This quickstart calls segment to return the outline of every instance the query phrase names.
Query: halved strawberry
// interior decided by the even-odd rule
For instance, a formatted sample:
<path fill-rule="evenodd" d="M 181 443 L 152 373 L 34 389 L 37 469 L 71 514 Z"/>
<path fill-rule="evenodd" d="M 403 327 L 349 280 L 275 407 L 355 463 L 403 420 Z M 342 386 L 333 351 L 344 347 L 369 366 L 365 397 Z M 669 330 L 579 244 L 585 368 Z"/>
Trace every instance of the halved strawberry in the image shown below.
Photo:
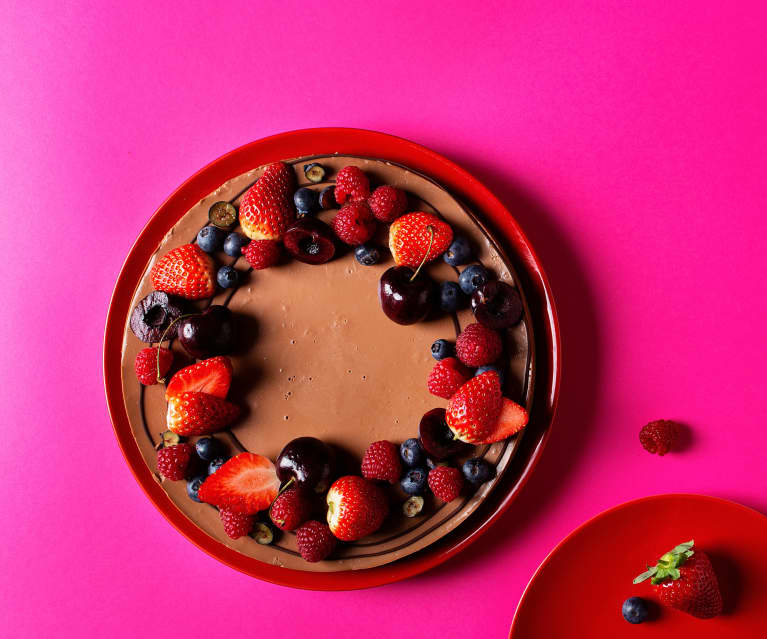
<path fill-rule="evenodd" d="M 198 497 L 202 501 L 233 512 L 251 515 L 268 508 L 277 496 L 280 483 L 273 463 L 267 458 L 257 454 L 245 452 L 230 459 L 214 473 L 208 477 L 199 489 Z"/>
<path fill-rule="evenodd" d="M 446 423 L 457 439 L 469 443 L 479 443 L 492 433 L 502 409 L 503 401 L 498 373 L 494 371 L 488 371 L 471 379 L 460 387 L 456 393 L 450 399 L 446 413 Z"/>
<path fill-rule="evenodd" d="M 254 240 L 279 240 L 295 219 L 295 211 L 292 200 L 292 195 L 295 185 L 295 175 L 292 168 L 281 162 L 276 162 L 266 166 L 260 178 L 242 197 L 239 210 L 239 221 L 245 235 Z"/>
<path fill-rule="evenodd" d="M 389 248 L 396 264 L 400 266 L 408 266 L 416 269 L 426 257 L 426 262 L 432 261 L 447 250 L 453 240 L 453 233 L 452 228 L 435 214 L 417 211 L 405 215 L 398 218 L 391 224 L 389 234 Z"/>
<path fill-rule="evenodd" d="M 166 420 L 168 430 L 183 436 L 196 435 L 206 435 L 220 430 L 235 420 L 239 415 L 240 411 L 239 407 L 219 397 L 203 392 L 182 392 L 169 398 Z"/>
<path fill-rule="evenodd" d="M 232 381 L 232 362 L 227 356 L 216 356 L 199 362 L 179 370 L 171 379 L 166 388 L 166 400 L 183 392 L 202 392 L 222 398 L 226 397 Z"/>
<path fill-rule="evenodd" d="M 215 270 L 212 258 L 195 244 L 186 244 L 170 251 L 158 260 L 152 268 L 150 274 L 152 285 L 156 290 L 188 299 L 200 299 L 210 297 L 215 293 Z"/>
<path fill-rule="evenodd" d="M 525 408 L 509 399 L 503 397 L 503 403 L 500 414 L 492 430 L 483 440 L 477 443 L 484 444 L 490 444 L 507 438 L 519 432 L 527 425 L 529 417 L 528 413 Z"/>

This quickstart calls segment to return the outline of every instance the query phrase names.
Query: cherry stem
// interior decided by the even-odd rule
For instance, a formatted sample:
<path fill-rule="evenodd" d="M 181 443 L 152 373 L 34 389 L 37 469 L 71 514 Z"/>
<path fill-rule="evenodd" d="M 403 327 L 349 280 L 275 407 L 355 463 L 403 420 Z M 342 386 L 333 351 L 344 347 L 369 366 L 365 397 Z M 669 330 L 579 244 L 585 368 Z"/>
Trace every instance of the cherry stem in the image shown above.
<path fill-rule="evenodd" d="M 409 281 L 412 282 L 418 275 L 424 265 L 427 261 L 432 247 L 434 236 L 434 229 L 432 225 L 427 225 L 427 229 L 429 230 L 430 234 L 430 238 L 428 247 L 425 255 L 418 267 Z"/>
<path fill-rule="evenodd" d="M 165 382 L 165 378 L 161 375 L 160 366 L 160 351 L 162 342 L 165 341 L 167 333 L 174 324 L 180 320 L 196 314 L 191 313 L 189 314 L 185 314 L 178 317 L 171 321 L 164 331 L 158 343 L 157 352 L 156 366 L 158 382 L 163 383 Z"/>

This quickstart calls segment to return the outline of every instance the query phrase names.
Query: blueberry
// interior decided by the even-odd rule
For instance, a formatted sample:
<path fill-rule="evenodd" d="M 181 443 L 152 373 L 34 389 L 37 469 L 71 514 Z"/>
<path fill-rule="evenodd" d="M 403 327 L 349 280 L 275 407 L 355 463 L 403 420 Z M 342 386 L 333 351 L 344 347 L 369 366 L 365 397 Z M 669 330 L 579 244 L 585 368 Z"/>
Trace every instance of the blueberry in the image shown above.
<path fill-rule="evenodd" d="M 424 468 L 412 468 L 405 474 L 400 483 L 402 490 L 409 495 L 421 495 L 425 492 L 427 487 L 428 471 Z"/>
<path fill-rule="evenodd" d="M 323 181 L 325 177 L 325 169 L 321 164 L 317 163 L 311 163 L 304 166 L 303 170 L 306 177 L 310 182 L 315 183 L 319 183 Z"/>
<path fill-rule="evenodd" d="M 337 207 L 337 203 L 335 199 L 335 188 L 332 184 L 322 189 L 319 194 L 318 199 L 320 208 L 325 209 L 331 209 Z"/>
<path fill-rule="evenodd" d="M 249 239 L 240 233 L 232 232 L 227 235 L 224 241 L 223 249 L 226 254 L 232 257 L 240 257 L 242 254 L 241 249 L 251 242 Z"/>
<path fill-rule="evenodd" d="M 222 249 L 226 233 L 221 229 L 217 227 L 208 225 L 204 227 L 198 232 L 196 241 L 198 246 L 204 251 L 210 253 L 218 251 Z"/>
<path fill-rule="evenodd" d="M 472 254 L 471 247 L 466 237 L 462 236 L 455 236 L 447 251 L 444 253 L 443 258 L 446 263 L 452 266 L 457 266 L 462 265 L 470 261 Z"/>
<path fill-rule="evenodd" d="M 477 289 L 485 284 L 488 280 L 488 274 L 486 269 L 481 265 L 471 265 L 462 271 L 459 277 L 459 284 L 461 289 L 465 294 L 470 295 Z"/>
<path fill-rule="evenodd" d="M 412 467 L 421 465 L 424 459 L 424 452 L 420 442 L 417 438 L 411 438 L 400 444 L 400 455 L 403 461 L 408 467 Z"/>
<path fill-rule="evenodd" d="M 503 370 L 499 366 L 495 365 L 485 365 L 478 368 L 475 373 L 475 377 L 481 374 L 492 370 L 498 373 L 500 380 L 501 387 L 504 385 L 505 378 L 505 374 Z"/>
<path fill-rule="evenodd" d="M 294 196 L 294 203 L 298 212 L 304 214 L 310 214 L 315 212 L 319 209 L 318 195 L 316 191 L 306 187 L 302 187 L 295 191 Z"/>
<path fill-rule="evenodd" d="M 197 455 L 203 460 L 210 461 L 220 452 L 221 447 L 219 441 L 212 437 L 205 437 L 198 440 L 195 446 Z"/>
<path fill-rule="evenodd" d="M 646 603 L 641 597 L 630 597 L 622 604 L 622 612 L 623 616 L 629 623 L 636 624 L 644 622 L 649 617 L 649 611 Z"/>
<path fill-rule="evenodd" d="M 198 492 L 202 484 L 206 478 L 205 476 L 195 476 L 187 481 L 186 486 L 186 490 L 189 497 L 196 502 L 201 503 L 201 501 L 198 497 Z"/>
<path fill-rule="evenodd" d="M 366 266 L 371 266 L 379 262 L 380 258 L 380 254 L 379 250 L 376 246 L 367 244 L 358 245 L 354 250 L 354 256 L 359 263 Z"/>
<path fill-rule="evenodd" d="M 215 473 L 228 459 L 227 457 L 218 457 L 210 461 L 208 467 L 208 475 Z"/>
<path fill-rule="evenodd" d="M 239 276 L 238 272 L 232 267 L 227 265 L 220 268 L 217 273 L 217 283 L 224 289 L 233 287 L 237 284 Z"/>
<path fill-rule="evenodd" d="M 454 355 L 454 344 L 444 339 L 437 339 L 431 346 L 431 353 L 433 358 L 438 361 Z"/>
<path fill-rule="evenodd" d="M 443 312 L 456 312 L 463 304 L 465 299 L 461 290 L 458 284 L 452 281 L 447 281 L 440 284 L 440 307 Z"/>
<path fill-rule="evenodd" d="M 473 484 L 478 485 L 484 483 L 490 479 L 492 475 L 492 467 L 488 462 L 481 458 L 473 458 L 466 461 L 462 466 L 462 472 L 467 481 Z"/>

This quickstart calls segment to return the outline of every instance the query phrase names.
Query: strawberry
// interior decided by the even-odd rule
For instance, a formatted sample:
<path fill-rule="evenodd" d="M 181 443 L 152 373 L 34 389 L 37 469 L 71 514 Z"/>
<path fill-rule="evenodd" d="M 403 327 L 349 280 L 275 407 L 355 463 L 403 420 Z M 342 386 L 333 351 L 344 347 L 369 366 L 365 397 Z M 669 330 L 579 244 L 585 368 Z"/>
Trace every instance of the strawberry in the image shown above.
<path fill-rule="evenodd" d="M 337 541 L 326 524 L 315 520 L 307 522 L 302 526 L 296 530 L 296 541 L 299 552 L 305 561 L 314 563 L 322 560 L 328 557 L 335 548 Z"/>
<path fill-rule="evenodd" d="M 341 169 L 336 176 L 335 198 L 338 204 L 344 204 L 348 198 L 353 201 L 361 201 L 366 199 L 370 193 L 370 189 L 369 180 L 362 170 L 355 166 L 348 166 Z"/>
<path fill-rule="evenodd" d="M 457 338 L 455 349 L 458 359 L 469 367 L 477 367 L 492 363 L 500 356 L 503 347 L 500 335 L 495 331 L 479 323 L 475 323 L 467 325 Z"/>
<path fill-rule="evenodd" d="M 326 500 L 328 505 L 327 520 L 331 531 L 335 537 L 344 541 L 355 541 L 373 533 L 380 528 L 389 511 L 388 497 L 381 487 L 361 477 L 348 475 L 340 478 L 335 481 L 328 492 Z"/>
<path fill-rule="evenodd" d="M 158 383 L 158 350 L 159 352 L 159 361 L 160 377 L 164 377 L 167 373 L 171 366 L 173 361 L 173 353 L 166 348 L 152 347 L 141 349 L 137 355 L 134 364 L 136 375 L 141 384 L 146 385 L 153 385 Z"/>
<path fill-rule="evenodd" d="M 214 473 L 208 477 L 199 489 L 198 496 L 201 501 L 241 514 L 254 514 L 269 507 L 277 495 L 280 483 L 273 463 L 265 457 L 254 453 L 244 452 L 228 460 Z"/>
<path fill-rule="evenodd" d="M 374 235 L 376 228 L 376 222 L 365 202 L 350 202 L 342 207 L 333 219 L 331 225 L 336 236 L 346 244 L 354 246 L 365 243 Z"/>
<path fill-rule="evenodd" d="M 253 240 L 246 246 L 242 250 L 243 255 L 252 268 L 256 270 L 264 269 L 273 266 L 278 263 L 282 252 L 282 247 L 276 240 Z"/>
<path fill-rule="evenodd" d="M 368 205 L 376 219 L 389 223 L 405 213 L 407 205 L 407 197 L 404 191 L 388 185 L 384 185 L 376 188 L 368 199 Z"/>
<path fill-rule="evenodd" d="M 175 445 L 163 447 L 157 452 L 157 468 L 159 473 L 166 479 L 176 481 L 184 479 L 194 452 L 194 448 L 189 444 L 181 443 Z"/>
<path fill-rule="evenodd" d="M 447 357 L 435 363 L 435 364 L 429 375 L 427 383 L 427 388 L 431 394 L 441 398 L 448 399 L 454 395 L 458 390 L 471 376 L 462 364 L 455 357 Z"/>
<path fill-rule="evenodd" d="M 528 422 L 529 416 L 525 408 L 504 397 L 500 415 L 489 433 L 485 435 L 480 444 L 491 444 L 516 434 L 524 428 Z"/>
<path fill-rule="evenodd" d="M 430 489 L 436 497 L 445 502 L 450 502 L 458 497 L 462 489 L 464 482 L 462 474 L 458 469 L 446 466 L 438 466 L 430 470 L 428 477 L 428 484 Z"/>
<path fill-rule="evenodd" d="M 445 252 L 452 242 L 453 232 L 450 226 L 434 214 L 423 212 L 413 212 L 400 217 L 393 222 L 389 230 L 389 247 L 396 264 L 400 266 L 408 266 L 416 269 L 426 257 L 426 262 L 434 260 L 441 254 Z M 431 237 L 433 230 L 433 240 Z"/>
<path fill-rule="evenodd" d="M 223 356 L 217 356 L 199 362 L 179 370 L 171 379 L 166 388 L 166 400 L 183 392 L 202 392 L 222 398 L 226 397 L 232 381 L 232 364 L 230 358 Z"/>
<path fill-rule="evenodd" d="M 269 515 L 273 523 L 280 529 L 290 531 L 295 529 L 311 517 L 313 509 L 312 501 L 306 491 L 299 488 L 291 488 L 278 495 L 272 504 L 269 511 Z"/>
<path fill-rule="evenodd" d="M 679 437 L 679 425 L 675 422 L 668 420 L 657 420 L 647 424 L 640 430 L 639 439 L 644 449 L 651 453 L 662 456 L 669 452 L 675 445 Z"/>
<path fill-rule="evenodd" d="M 446 413 L 446 423 L 456 438 L 467 443 L 478 443 L 492 434 L 501 412 L 503 401 L 498 374 L 494 371 L 489 371 L 472 378 L 462 386 L 450 399 Z"/>
<path fill-rule="evenodd" d="M 292 201 L 292 196 L 295 186 L 295 175 L 292 169 L 282 162 L 276 162 L 266 166 L 260 178 L 242 197 L 239 210 L 240 224 L 246 236 L 253 240 L 278 240 L 295 219 L 295 212 Z"/>
<path fill-rule="evenodd" d="M 171 250 L 158 260 L 151 269 L 150 276 L 152 284 L 156 290 L 188 299 L 200 299 L 210 297 L 215 293 L 215 268 L 211 257 L 195 244 L 186 244 Z"/>
<path fill-rule="evenodd" d="M 370 480 L 378 480 L 387 481 L 392 484 L 397 483 L 402 475 L 402 466 L 399 453 L 399 448 L 394 444 L 388 441 L 382 440 L 373 443 L 368 447 L 363 456 L 361 466 L 361 473 L 364 478 Z"/>
<path fill-rule="evenodd" d="M 663 604 L 703 619 L 711 618 L 721 613 L 723 604 L 717 579 L 710 561 L 705 552 L 694 547 L 694 541 L 689 541 L 678 546 L 662 556 L 655 565 L 634 579 L 633 583 L 636 584 L 650 578 L 653 590 Z"/>
<path fill-rule="evenodd" d="M 251 515 L 243 514 L 222 508 L 219 513 L 225 532 L 231 539 L 236 539 L 248 535 L 253 529 L 255 518 Z"/>
<path fill-rule="evenodd" d="M 206 435 L 219 431 L 235 420 L 240 414 L 239 407 L 217 396 L 201 392 L 182 392 L 169 398 L 166 419 L 167 429 L 182 436 L 197 435 Z"/>

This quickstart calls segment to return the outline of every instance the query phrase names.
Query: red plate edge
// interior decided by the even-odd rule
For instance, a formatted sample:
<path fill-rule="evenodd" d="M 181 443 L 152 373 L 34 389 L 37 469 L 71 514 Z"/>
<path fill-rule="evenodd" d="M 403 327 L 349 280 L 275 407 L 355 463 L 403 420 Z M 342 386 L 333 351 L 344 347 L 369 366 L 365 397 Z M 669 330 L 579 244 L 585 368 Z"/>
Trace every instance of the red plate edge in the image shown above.
<path fill-rule="evenodd" d="M 526 483 L 544 448 L 556 410 L 561 380 L 561 335 L 551 289 L 538 257 L 516 221 L 500 201 L 476 178 L 443 156 L 411 141 L 384 133 L 352 128 L 317 128 L 285 132 L 252 142 L 225 154 L 194 174 L 173 192 L 150 218 L 131 248 L 118 276 L 107 313 L 104 343 L 104 382 L 109 412 L 120 448 L 134 476 L 148 497 L 174 527 L 199 548 L 230 567 L 260 579 L 281 585 L 314 590 L 350 590 L 392 583 L 423 572 L 447 560 L 473 543 L 504 513 Z M 149 257 L 139 257 L 140 247 L 151 246 L 150 255 L 182 212 L 227 180 L 245 171 L 271 161 L 311 154 L 316 152 L 367 155 L 389 159 L 430 175 L 477 211 L 508 244 L 528 297 L 539 347 L 538 375 L 531 419 L 537 426 L 536 437 L 525 436 L 520 447 L 532 449 L 524 467 L 507 471 L 508 482 L 515 482 L 507 493 L 498 487 L 483 506 L 449 535 L 407 559 L 371 569 L 330 573 L 312 573 L 273 566 L 240 554 L 208 536 L 177 509 L 154 479 L 143 459 L 132 435 L 123 403 L 120 365 L 123 327 L 134 289 L 131 283 L 137 281 Z"/>

